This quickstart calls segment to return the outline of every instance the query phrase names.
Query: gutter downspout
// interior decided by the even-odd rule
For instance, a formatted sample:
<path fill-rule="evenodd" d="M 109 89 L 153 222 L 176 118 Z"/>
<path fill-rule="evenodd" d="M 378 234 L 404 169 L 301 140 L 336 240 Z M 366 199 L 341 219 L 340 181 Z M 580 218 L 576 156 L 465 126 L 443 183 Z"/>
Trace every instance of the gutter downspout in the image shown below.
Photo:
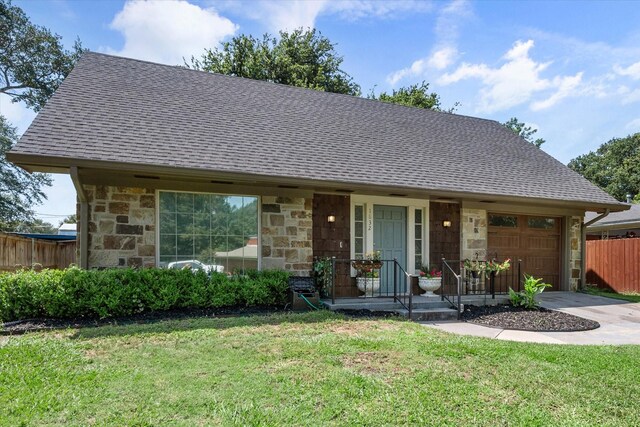
<path fill-rule="evenodd" d="M 586 223 L 583 221 L 581 229 L 581 247 L 582 251 L 581 258 L 581 271 L 579 289 L 582 290 L 585 288 L 586 282 L 586 238 L 587 232 L 586 228 L 596 222 L 604 218 L 609 215 L 611 209 L 606 209 L 604 213 L 594 218 Z"/>
<path fill-rule="evenodd" d="M 70 175 L 73 183 L 76 190 L 78 199 L 80 203 L 80 228 L 79 233 L 80 255 L 80 268 L 84 269 L 88 268 L 88 204 L 86 193 L 79 179 L 78 169 L 75 165 L 70 168 Z"/>

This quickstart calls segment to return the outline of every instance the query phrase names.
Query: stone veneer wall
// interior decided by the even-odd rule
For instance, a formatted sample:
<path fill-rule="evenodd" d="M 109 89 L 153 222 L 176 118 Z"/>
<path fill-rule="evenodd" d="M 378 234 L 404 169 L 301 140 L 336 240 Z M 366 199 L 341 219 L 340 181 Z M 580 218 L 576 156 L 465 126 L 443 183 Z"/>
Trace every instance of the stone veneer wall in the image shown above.
<path fill-rule="evenodd" d="M 480 209 L 473 209 L 463 208 L 461 211 L 461 245 L 462 259 L 474 259 L 477 252 L 478 259 L 482 260 L 486 258 L 487 254 L 488 236 L 487 211 Z"/>
<path fill-rule="evenodd" d="M 570 256 L 569 264 L 570 262 L 570 284 L 571 290 L 576 290 L 580 287 L 581 273 L 582 249 L 582 238 L 581 233 L 582 221 L 582 217 L 570 217 L 569 222 Z"/>
<path fill-rule="evenodd" d="M 85 185 L 89 207 L 89 214 L 88 267 L 92 268 L 125 266 L 132 267 L 152 267 L 156 266 L 155 251 L 155 191 L 150 189 L 124 187 L 96 186 Z"/>
<path fill-rule="evenodd" d="M 283 269 L 291 272 L 295 275 L 304 276 L 309 276 L 313 261 L 312 236 L 313 225 L 312 216 L 312 198 L 279 197 L 273 196 L 262 196 L 261 236 L 262 254 L 262 269 Z"/>

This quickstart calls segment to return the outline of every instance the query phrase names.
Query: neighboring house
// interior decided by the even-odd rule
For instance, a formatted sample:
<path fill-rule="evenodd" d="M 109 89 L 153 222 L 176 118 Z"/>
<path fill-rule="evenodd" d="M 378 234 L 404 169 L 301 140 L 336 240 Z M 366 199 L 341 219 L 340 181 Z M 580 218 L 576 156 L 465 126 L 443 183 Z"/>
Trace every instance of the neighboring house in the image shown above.
<path fill-rule="evenodd" d="M 58 235 L 62 235 L 74 237 L 77 235 L 77 224 L 75 223 L 70 224 L 68 223 L 63 223 L 58 229 Z"/>
<path fill-rule="evenodd" d="M 636 204 L 630 206 L 630 210 L 612 213 L 587 227 L 587 240 L 613 239 L 635 237 L 640 237 L 640 205 Z M 597 215 L 589 211 L 585 216 L 585 222 L 592 220 Z"/>
<path fill-rule="evenodd" d="M 628 208 L 550 156 L 494 121 L 402 106 L 367 99 L 197 71 L 94 53 L 85 54 L 7 157 L 29 171 L 70 173 L 79 196 L 80 240 L 80 264 L 85 267 L 152 266 L 195 258 L 206 264 L 223 264 L 227 273 L 232 259 L 236 266 L 285 269 L 300 275 L 309 275 L 314 256 L 361 257 L 372 250 L 380 250 L 384 259 L 396 258 L 410 274 L 422 264 L 475 257 L 522 258 L 522 271 L 542 277 L 557 289 L 575 289 L 582 275 L 583 219 L 586 212 L 620 211 Z M 358 295 L 351 279 L 339 282 L 339 295 Z M 256 246 L 246 245 L 252 236 L 257 236 Z"/>

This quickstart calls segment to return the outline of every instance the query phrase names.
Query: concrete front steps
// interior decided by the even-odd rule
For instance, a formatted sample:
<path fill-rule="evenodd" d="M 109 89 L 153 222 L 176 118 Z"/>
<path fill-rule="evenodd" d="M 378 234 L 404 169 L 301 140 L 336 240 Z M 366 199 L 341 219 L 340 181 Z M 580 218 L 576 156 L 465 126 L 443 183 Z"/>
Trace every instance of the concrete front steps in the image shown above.
<path fill-rule="evenodd" d="M 448 301 L 442 301 L 440 296 L 431 297 L 417 296 L 413 296 L 412 301 L 411 320 L 416 321 L 448 321 L 457 320 L 457 312 Z M 323 300 L 322 303 L 328 308 L 333 311 L 341 309 L 348 310 L 365 310 L 395 313 L 408 318 L 409 316 L 408 310 L 404 308 L 401 304 L 388 297 L 363 298 L 338 298 L 334 304 L 329 300 Z M 493 305 L 503 303 L 509 299 L 504 295 L 497 295 L 493 300 L 491 296 L 477 295 L 464 295 L 461 299 L 463 305 Z"/>

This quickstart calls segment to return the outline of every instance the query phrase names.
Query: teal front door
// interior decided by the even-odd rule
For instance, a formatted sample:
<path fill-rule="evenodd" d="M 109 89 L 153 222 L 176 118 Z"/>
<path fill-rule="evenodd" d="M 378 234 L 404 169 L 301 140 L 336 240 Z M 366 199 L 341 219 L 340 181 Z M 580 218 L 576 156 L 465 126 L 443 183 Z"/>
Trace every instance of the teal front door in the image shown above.
<path fill-rule="evenodd" d="M 374 205 L 373 244 L 373 249 L 380 252 L 382 260 L 390 260 L 397 259 L 398 263 L 406 270 L 406 255 L 407 211 L 405 207 Z M 380 291 L 382 295 L 387 295 L 392 296 L 394 292 L 394 272 L 392 263 L 385 263 L 380 273 Z M 398 289 L 399 292 L 404 292 L 404 289 Z"/>

